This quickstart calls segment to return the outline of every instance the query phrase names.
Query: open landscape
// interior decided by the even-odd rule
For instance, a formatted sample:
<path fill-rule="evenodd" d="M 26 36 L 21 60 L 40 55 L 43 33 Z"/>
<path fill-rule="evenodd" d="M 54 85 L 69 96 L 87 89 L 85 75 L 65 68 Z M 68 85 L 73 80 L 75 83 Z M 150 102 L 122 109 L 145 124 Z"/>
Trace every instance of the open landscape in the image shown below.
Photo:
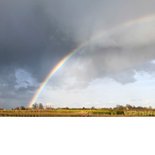
<path fill-rule="evenodd" d="M 60 108 L 42 107 L 43 106 L 34 107 L 30 108 L 20 107 L 14 109 L 10 109 L 6 110 L 7 109 L 1 109 L 0 112 L 0 116 L 7 117 L 138 117 L 155 116 L 155 109 L 154 109 L 150 107 L 149 108 L 145 107 L 136 107 L 128 105 L 124 106 L 117 106 L 114 108 L 93 108 L 95 107 L 89 108 L 67 108 L 69 107 L 64 108 Z"/>
<path fill-rule="evenodd" d="M 155 139 L 155 33 L 155 0 L 0 0 L 0 153 L 3 155 L 66 155 L 98 155 L 103 154 L 107 155 L 124 154 L 131 155 L 146 154 L 151 155 L 155 152 L 153 140 Z"/>
<path fill-rule="evenodd" d="M 139 0 L 129 0 L 128 2 L 121 0 L 101 0 L 92 1 L 88 0 L 69 0 L 65 1 L 53 0 L 38 1 L 34 0 L 1 0 L 0 3 L 0 96 L 0 116 L 39 117 L 57 116 L 92 117 L 105 117 L 150 116 L 155 116 L 155 14 L 155 0 L 147 0 L 143 1 Z"/>

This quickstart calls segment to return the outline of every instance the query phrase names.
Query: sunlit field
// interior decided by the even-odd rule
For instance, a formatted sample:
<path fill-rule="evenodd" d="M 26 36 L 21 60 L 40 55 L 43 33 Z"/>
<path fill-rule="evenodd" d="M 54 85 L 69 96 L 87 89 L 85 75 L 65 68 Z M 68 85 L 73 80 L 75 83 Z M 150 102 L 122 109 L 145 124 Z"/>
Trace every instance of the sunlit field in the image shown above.
<path fill-rule="evenodd" d="M 23 117 L 118 117 L 131 117 L 135 116 L 136 117 L 151 116 L 155 116 L 155 109 L 150 108 L 152 107 L 147 108 L 143 107 L 137 107 L 117 106 L 119 107 L 111 108 L 103 108 L 97 109 L 93 107 L 91 108 L 72 109 L 68 108 L 56 108 L 58 109 L 51 108 L 47 109 L 43 108 L 41 109 L 25 108 L 21 108 L 9 110 L 1 109 L 0 112 L 0 116 L 4 116 Z"/>

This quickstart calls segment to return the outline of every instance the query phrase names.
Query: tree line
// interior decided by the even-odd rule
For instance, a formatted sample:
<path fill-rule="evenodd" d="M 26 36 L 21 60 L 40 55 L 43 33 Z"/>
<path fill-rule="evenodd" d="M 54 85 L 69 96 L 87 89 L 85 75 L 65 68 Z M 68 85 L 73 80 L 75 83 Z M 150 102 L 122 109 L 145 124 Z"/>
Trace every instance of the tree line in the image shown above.
<path fill-rule="evenodd" d="M 104 108 L 104 107 L 102 108 L 98 108 L 94 107 L 88 108 L 84 107 L 80 108 L 68 108 L 70 107 L 56 108 L 57 109 L 67 109 L 65 110 L 69 109 L 67 110 L 72 109 L 78 109 L 85 110 L 89 109 L 93 110 L 98 109 L 102 109 L 117 110 L 155 110 L 155 109 L 154 109 L 150 106 L 148 107 L 136 106 L 128 104 L 124 105 L 116 105 L 115 107 L 111 108 Z M 21 110 L 36 109 L 40 110 L 47 109 L 56 109 L 51 106 L 45 106 L 41 103 L 36 103 L 34 104 L 33 104 L 31 108 L 25 107 L 26 106 L 15 107 L 17 108 L 12 108 L 12 110 Z M 0 110 L 3 110 L 1 107 Z"/>

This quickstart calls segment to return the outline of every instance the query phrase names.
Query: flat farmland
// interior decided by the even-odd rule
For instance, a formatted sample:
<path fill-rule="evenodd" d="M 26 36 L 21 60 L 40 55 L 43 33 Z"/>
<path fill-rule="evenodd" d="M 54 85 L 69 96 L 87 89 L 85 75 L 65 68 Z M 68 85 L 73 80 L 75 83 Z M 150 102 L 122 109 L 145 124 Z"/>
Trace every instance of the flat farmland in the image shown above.
<path fill-rule="evenodd" d="M 0 110 L 0 116 L 3 117 L 142 117 L 151 116 L 155 116 L 155 110 L 153 109 L 133 109 L 129 110 L 109 109 L 28 109 L 24 110 Z"/>

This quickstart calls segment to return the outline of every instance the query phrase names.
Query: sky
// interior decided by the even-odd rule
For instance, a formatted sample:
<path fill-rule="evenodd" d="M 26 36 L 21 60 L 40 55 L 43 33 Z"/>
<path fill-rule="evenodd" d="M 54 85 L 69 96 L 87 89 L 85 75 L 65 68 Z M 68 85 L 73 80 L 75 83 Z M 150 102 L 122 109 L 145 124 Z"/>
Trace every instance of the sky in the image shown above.
<path fill-rule="evenodd" d="M 76 53 L 52 76 L 35 102 L 56 107 L 112 107 L 118 105 L 124 105 L 129 104 L 139 106 L 150 106 L 155 107 L 155 98 L 154 100 L 155 84 L 155 13 L 154 8 L 155 4 L 155 0 L 77 0 L 1 0 L 0 3 L 0 107 L 5 108 L 13 108 L 19 106 L 27 106 L 36 92 L 39 86 L 44 80 L 53 67 L 57 65 L 64 56 L 74 49 L 78 49 Z"/>

